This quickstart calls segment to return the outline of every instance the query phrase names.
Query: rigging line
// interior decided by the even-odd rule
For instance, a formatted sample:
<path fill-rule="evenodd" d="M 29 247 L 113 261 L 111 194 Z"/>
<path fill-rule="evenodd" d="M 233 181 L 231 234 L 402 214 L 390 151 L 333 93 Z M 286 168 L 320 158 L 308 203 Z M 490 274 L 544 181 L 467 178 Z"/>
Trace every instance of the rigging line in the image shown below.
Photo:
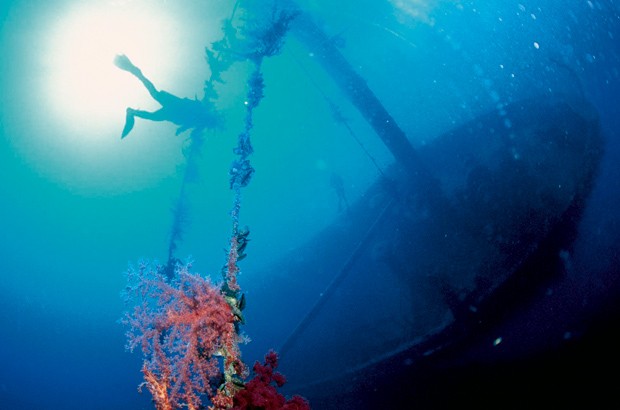
<path fill-rule="evenodd" d="M 296 56 L 291 53 L 292 58 L 301 69 L 312 84 L 329 106 L 333 117 L 336 122 L 343 125 L 347 130 L 349 134 L 360 147 L 376 168 L 381 176 L 387 179 L 387 177 L 380 166 L 361 141 L 351 127 L 349 122 L 342 114 L 340 109 L 327 95 L 322 89 L 306 68 Z"/>
<path fill-rule="evenodd" d="M 343 119 L 340 121 L 336 120 L 345 127 L 350 135 L 357 143 L 374 165 L 380 174 L 383 178 L 387 179 L 387 177 L 384 173 L 382 169 L 375 159 L 369 152 L 352 129 L 348 121 L 342 115 L 338 107 L 334 103 L 331 107 L 334 116 L 340 115 Z"/>
<path fill-rule="evenodd" d="M 390 34 L 396 38 L 404 42 L 413 48 L 417 48 L 417 45 L 411 41 L 406 38 L 406 37 L 399 33 L 394 30 L 387 28 L 387 27 L 374 22 L 367 22 L 366 24 L 373 26 L 382 30 Z"/>
<path fill-rule="evenodd" d="M 396 198 L 391 198 L 375 219 L 346 261 L 340 270 L 333 278 L 322 293 L 320 297 L 288 336 L 278 351 L 282 357 L 288 352 L 295 341 L 308 326 L 343 282 L 347 275 L 351 272 L 352 268 L 366 248 L 378 227 L 382 226 L 381 222 L 388 215 L 388 211 L 396 202 Z"/>
<path fill-rule="evenodd" d="M 187 219 L 187 198 L 186 187 L 189 182 L 194 182 L 196 178 L 197 168 L 196 159 L 200 154 L 203 143 L 202 136 L 194 131 L 189 138 L 190 144 L 183 153 L 185 160 L 185 167 L 180 189 L 174 205 L 172 223 L 170 233 L 170 238 L 168 244 L 168 257 L 166 265 L 166 273 L 171 280 L 176 272 L 174 271 L 175 265 L 178 260 L 175 254 L 183 235 L 183 226 Z"/>

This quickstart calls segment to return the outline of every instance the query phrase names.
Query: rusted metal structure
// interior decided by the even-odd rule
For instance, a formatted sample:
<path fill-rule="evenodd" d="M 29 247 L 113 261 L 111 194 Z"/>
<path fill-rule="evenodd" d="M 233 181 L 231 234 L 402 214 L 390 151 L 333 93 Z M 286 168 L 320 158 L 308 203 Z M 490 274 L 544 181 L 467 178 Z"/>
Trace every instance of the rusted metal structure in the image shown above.
<path fill-rule="evenodd" d="M 372 91 L 310 17 L 301 14 L 291 32 L 309 47 L 337 84 L 394 155 L 395 163 L 337 222 L 269 267 L 269 284 L 252 292 L 252 304 L 258 306 L 251 320 L 263 324 L 279 316 L 278 323 L 265 345 L 279 347 L 282 357 L 282 371 L 294 381 L 287 388 L 308 397 L 321 408 L 357 408 L 356 400 L 372 400 L 372 390 L 387 380 L 394 382 L 439 359 L 447 352 L 463 349 L 472 339 L 499 321 L 502 313 L 519 303 L 526 293 L 554 275 L 562 266 L 562 251 L 569 246 L 597 172 L 603 149 L 597 114 L 586 101 L 570 99 L 531 98 L 493 110 L 453 129 L 417 151 Z M 280 319 L 279 313 L 285 305 L 288 315 Z M 273 272 L 285 273 L 274 279 Z"/>

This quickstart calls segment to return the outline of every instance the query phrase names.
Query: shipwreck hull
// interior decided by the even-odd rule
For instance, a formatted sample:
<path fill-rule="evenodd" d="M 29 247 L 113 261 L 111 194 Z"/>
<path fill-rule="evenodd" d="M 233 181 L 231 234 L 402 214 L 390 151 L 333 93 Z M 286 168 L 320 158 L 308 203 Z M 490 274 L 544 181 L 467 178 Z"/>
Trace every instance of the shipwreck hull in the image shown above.
<path fill-rule="evenodd" d="M 288 377 L 287 391 L 303 394 L 322 408 L 329 408 L 328 403 L 342 403 L 350 393 L 368 392 L 381 383 L 415 371 L 449 351 L 456 351 L 483 330 L 496 325 L 502 311 L 520 304 L 528 289 L 535 288 L 562 268 L 562 254 L 569 249 L 582 210 L 593 183 L 602 153 L 602 144 L 596 112 L 586 104 L 535 99 L 518 102 L 480 116 L 418 148 L 419 166 L 430 173 L 426 187 L 413 180 L 402 167 L 393 167 L 362 196 L 341 218 L 298 250 L 293 251 L 269 268 L 269 282 L 252 292 L 249 323 L 272 323 L 274 318 L 281 318 L 267 340 L 256 341 L 280 349 L 282 370 Z M 437 196 L 428 201 L 429 191 Z M 283 308 L 289 313 L 282 318 Z"/>

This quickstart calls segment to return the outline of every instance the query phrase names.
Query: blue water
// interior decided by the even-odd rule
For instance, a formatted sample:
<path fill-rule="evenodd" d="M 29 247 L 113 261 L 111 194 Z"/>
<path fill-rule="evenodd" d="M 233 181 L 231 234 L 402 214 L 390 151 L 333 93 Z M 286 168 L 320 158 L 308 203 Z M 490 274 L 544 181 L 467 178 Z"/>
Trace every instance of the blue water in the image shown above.
<path fill-rule="evenodd" d="M 149 394 L 135 392 L 141 381 L 139 352 L 126 353 L 124 329 L 117 321 L 125 308 L 119 294 L 125 285 L 124 270 L 141 258 L 166 261 L 174 210 L 184 175 L 189 132 L 175 136 L 175 126 L 138 119 L 132 133 L 121 141 L 126 107 L 156 109 L 145 90 L 126 74 L 132 95 L 89 99 L 94 93 L 84 85 L 108 82 L 105 72 L 79 70 L 75 61 L 57 59 L 69 48 L 77 46 L 84 25 L 68 35 L 74 42 L 62 42 L 57 31 L 80 17 L 84 1 L 68 0 L 54 2 L 15 0 L 0 4 L 0 311 L 0 409 L 152 409 Z M 597 109 L 606 150 L 580 225 L 571 264 L 573 273 L 559 287 L 563 299 L 521 326 L 528 327 L 518 359 L 530 360 L 533 372 L 541 354 L 569 340 L 606 335 L 608 324 L 618 317 L 620 214 L 620 42 L 620 6 L 613 0 L 468 1 L 412 0 L 352 1 L 298 0 L 299 7 L 315 19 L 407 135 L 413 147 L 425 147 L 439 135 L 501 105 L 537 95 L 548 99 L 563 94 L 585 97 Z M 264 60 L 265 97 L 254 113 L 252 164 L 257 173 L 242 193 L 241 223 L 252 230 L 239 281 L 249 300 L 247 319 L 260 316 L 260 306 L 252 305 L 252 291 L 283 277 L 295 284 L 295 272 L 270 272 L 269 266 L 344 215 L 331 176 L 340 176 L 348 202 L 364 201 L 364 193 L 394 161 L 394 157 L 304 44 L 290 34 L 280 54 Z M 242 130 L 247 66 L 240 62 L 228 71 L 216 104 L 225 121 L 222 129 L 208 131 L 197 164 L 196 177 L 185 189 L 186 219 L 176 256 L 193 259 L 196 272 L 218 279 L 230 233 L 232 199 L 227 175 L 238 133 Z M 132 16 L 151 13 L 165 19 L 145 42 L 150 48 L 135 62 L 160 87 L 185 97 L 201 96 L 208 71 L 203 48 L 221 37 L 220 23 L 233 9 L 234 1 L 100 1 L 94 15 L 131 9 Z M 289 323 L 295 310 L 282 307 L 271 321 L 248 323 L 248 336 L 255 341 L 242 347 L 248 364 L 263 356 L 270 334 L 288 333 L 278 323 Z M 121 34 L 113 23 L 101 28 L 119 46 L 141 35 L 141 26 Z M 456 390 L 460 380 L 438 381 L 429 388 L 439 398 Z M 352 133 L 333 118 L 329 103 L 339 107 Z M 292 288 L 299 299 L 312 298 L 304 288 Z M 519 334 L 519 327 L 505 329 L 506 334 Z M 313 267 L 312 255 L 304 255 L 307 266 Z M 112 70 L 113 55 L 104 55 Z M 257 2 L 269 10 L 272 1 Z M 79 47 L 99 47 L 97 42 Z"/>

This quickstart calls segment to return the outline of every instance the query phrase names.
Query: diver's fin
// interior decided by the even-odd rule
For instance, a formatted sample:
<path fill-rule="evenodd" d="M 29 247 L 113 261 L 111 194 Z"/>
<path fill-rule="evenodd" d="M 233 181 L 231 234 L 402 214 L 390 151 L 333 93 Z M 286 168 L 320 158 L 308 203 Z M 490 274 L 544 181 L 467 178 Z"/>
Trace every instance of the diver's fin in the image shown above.
<path fill-rule="evenodd" d="M 116 55 L 114 59 L 114 64 L 120 69 L 134 74 L 137 75 L 140 71 L 129 59 L 126 55 L 122 54 L 118 55 Z"/>
<path fill-rule="evenodd" d="M 132 108 L 127 108 L 126 120 L 124 128 L 122 132 L 122 134 L 121 139 L 125 138 L 130 132 L 132 129 L 135 123 L 135 119 Z"/>

